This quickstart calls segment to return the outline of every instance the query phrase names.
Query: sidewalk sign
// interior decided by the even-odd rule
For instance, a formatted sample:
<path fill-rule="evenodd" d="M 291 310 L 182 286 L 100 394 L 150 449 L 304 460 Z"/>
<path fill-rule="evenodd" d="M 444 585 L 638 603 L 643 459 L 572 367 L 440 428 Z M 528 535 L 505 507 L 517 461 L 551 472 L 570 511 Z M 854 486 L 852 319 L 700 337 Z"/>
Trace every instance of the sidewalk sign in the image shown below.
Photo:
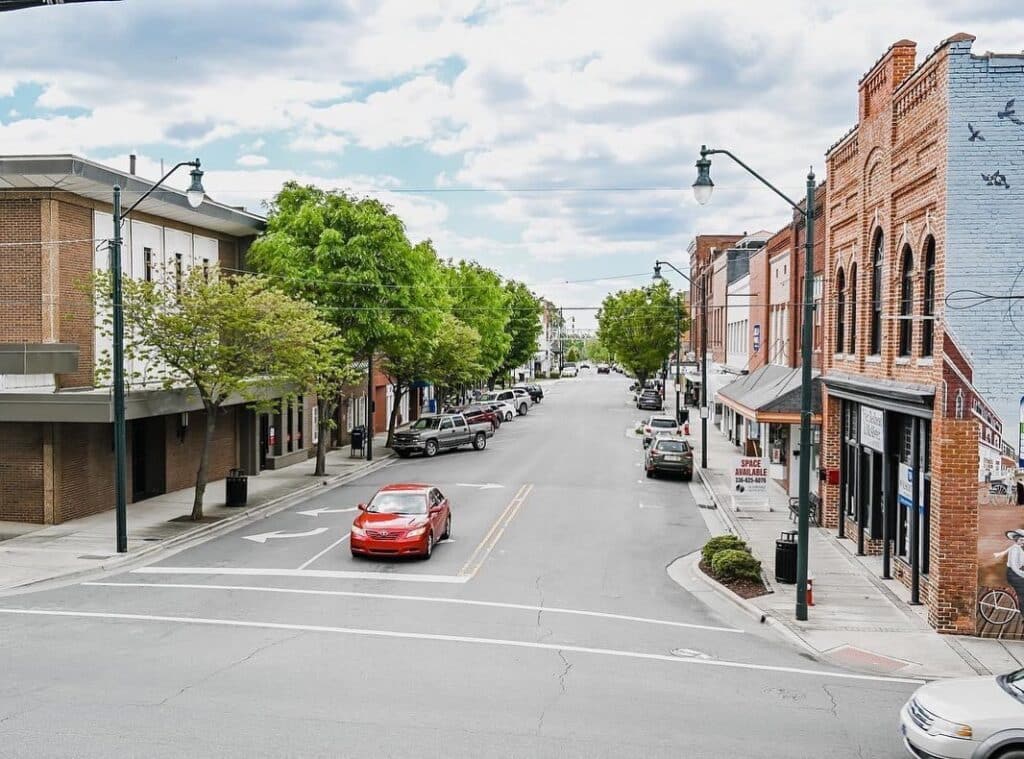
<path fill-rule="evenodd" d="M 742 457 L 733 471 L 733 490 L 732 495 L 733 507 L 734 511 L 749 510 L 770 510 L 768 498 L 768 471 L 759 457 Z"/>

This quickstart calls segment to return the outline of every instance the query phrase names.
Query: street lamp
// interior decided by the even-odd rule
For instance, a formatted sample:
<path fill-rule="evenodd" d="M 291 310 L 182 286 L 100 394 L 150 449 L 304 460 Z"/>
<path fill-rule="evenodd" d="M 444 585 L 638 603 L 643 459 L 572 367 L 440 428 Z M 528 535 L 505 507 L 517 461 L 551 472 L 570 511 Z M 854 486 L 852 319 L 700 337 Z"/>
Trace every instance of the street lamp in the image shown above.
<path fill-rule="evenodd" d="M 805 271 L 801 359 L 802 363 L 801 409 L 799 473 L 799 492 L 796 618 L 802 621 L 808 619 L 807 594 L 810 471 L 811 464 L 812 370 L 812 352 L 814 308 L 813 299 L 814 259 L 815 177 L 813 170 L 808 173 L 806 185 L 806 207 L 802 208 L 728 150 L 708 148 L 702 145 L 697 163 L 698 175 L 693 185 L 695 199 L 703 206 L 709 201 L 714 187 L 710 174 L 711 161 L 708 156 L 714 154 L 725 154 L 784 200 L 806 219 Z"/>
<path fill-rule="evenodd" d="M 700 405 L 701 427 L 701 469 L 707 469 L 708 412 L 707 405 L 707 320 L 706 293 L 706 278 L 702 275 L 700 285 L 700 292 L 701 306 L 704 310 L 701 317 L 701 376 Z M 664 279 L 661 273 L 661 266 L 666 264 L 693 286 L 691 278 L 670 262 L 657 260 L 655 264 L 652 279 L 657 282 Z M 677 302 L 677 372 L 678 370 L 679 332 L 679 310 Z M 678 380 L 677 376 L 677 422 L 679 414 L 679 401 Z"/>
<path fill-rule="evenodd" d="M 197 208 L 205 199 L 205 191 L 202 184 L 203 173 L 200 167 L 200 162 L 197 157 L 195 161 L 179 162 L 125 211 L 121 212 L 121 186 L 113 186 L 113 237 L 110 244 L 113 317 L 113 365 L 112 370 L 114 418 L 115 496 L 116 526 L 116 549 L 118 553 L 127 553 L 126 462 L 126 436 L 124 374 L 124 334 L 122 288 L 121 250 L 122 245 L 121 224 L 136 208 L 179 168 L 186 166 L 192 166 L 190 186 L 186 192 L 186 200 L 192 208 Z"/>

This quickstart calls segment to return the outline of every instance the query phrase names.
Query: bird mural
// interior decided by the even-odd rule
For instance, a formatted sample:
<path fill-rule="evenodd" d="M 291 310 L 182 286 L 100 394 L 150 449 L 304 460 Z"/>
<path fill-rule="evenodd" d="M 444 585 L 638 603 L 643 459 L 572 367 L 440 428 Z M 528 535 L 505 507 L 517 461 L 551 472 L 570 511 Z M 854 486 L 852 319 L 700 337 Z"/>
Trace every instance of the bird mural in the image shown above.
<path fill-rule="evenodd" d="M 1016 117 L 1015 106 L 1015 99 L 1010 99 L 1007 102 L 1002 111 L 997 112 L 997 117 L 1001 120 L 1006 119 L 1019 126 L 1024 126 L 1024 121 Z"/>
<path fill-rule="evenodd" d="M 981 141 L 986 141 L 984 136 L 982 136 L 979 129 L 975 129 L 971 123 L 967 124 L 970 133 L 969 140 L 970 142 Z"/>

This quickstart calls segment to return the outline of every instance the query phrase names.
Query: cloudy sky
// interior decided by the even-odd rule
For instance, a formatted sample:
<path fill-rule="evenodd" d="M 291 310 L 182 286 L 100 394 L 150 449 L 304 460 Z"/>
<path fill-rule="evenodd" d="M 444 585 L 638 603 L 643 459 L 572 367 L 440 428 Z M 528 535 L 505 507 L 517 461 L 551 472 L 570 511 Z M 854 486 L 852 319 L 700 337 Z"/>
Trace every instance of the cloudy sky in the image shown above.
<path fill-rule="evenodd" d="M 596 306 L 605 293 L 643 281 L 658 256 L 684 265 L 686 245 L 694 234 L 778 229 L 789 217 L 779 200 L 720 160 L 713 169 L 717 190 L 711 206 L 700 208 L 692 199 L 693 164 L 701 143 L 731 148 L 795 197 L 811 164 L 822 175 L 823 152 L 856 121 L 856 81 L 892 42 L 906 37 L 918 42 L 919 59 L 944 38 L 962 30 L 978 36 L 974 51 L 1019 52 L 1024 46 L 1024 11 L 1017 0 L 744 0 L 737 2 L 578 0 L 125 0 L 18 11 L 0 15 L 0 153 L 74 153 L 125 168 L 129 152 L 139 154 L 139 173 L 155 179 L 161 162 L 201 156 L 212 197 L 256 210 L 289 178 L 378 195 L 397 208 L 414 240 L 430 237 L 444 256 L 473 258 L 567 306 Z"/>

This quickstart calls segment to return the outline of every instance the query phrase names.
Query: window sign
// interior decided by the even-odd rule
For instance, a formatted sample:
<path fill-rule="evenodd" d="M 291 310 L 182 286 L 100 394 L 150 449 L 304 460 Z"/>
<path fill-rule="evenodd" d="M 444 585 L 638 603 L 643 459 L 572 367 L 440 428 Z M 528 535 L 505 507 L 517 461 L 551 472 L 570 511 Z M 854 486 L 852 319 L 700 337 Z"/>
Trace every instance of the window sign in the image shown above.
<path fill-rule="evenodd" d="M 761 343 L 761 328 L 760 324 L 755 324 L 753 327 L 753 344 L 752 349 L 755 353 L 759 352 Z M 1024 414 L 1024 400 L 1022 400 L 1022 414 Z M 1024 423 L 1022 423 L 1022 429 L 1024 429 Z M 1024 420 L 1024 416 L 1022 416 L 1022 420 Z"/>
<path fill-rule="evenodd" d="M 882 453 L 884 449 L 884 411 L 862 405 L 860 405 L 860 444 Z"/>

